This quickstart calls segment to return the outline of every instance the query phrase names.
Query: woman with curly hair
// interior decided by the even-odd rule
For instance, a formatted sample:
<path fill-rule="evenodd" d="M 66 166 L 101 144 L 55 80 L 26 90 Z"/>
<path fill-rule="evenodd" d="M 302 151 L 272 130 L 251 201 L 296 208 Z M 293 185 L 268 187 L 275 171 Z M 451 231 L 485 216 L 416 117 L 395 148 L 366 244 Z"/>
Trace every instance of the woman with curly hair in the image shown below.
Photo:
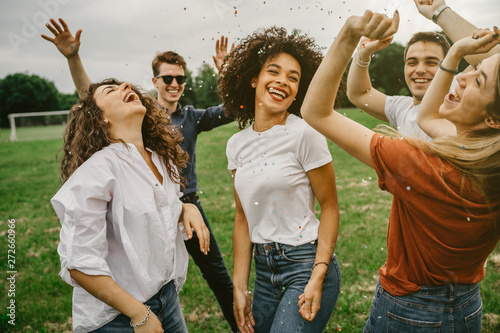
<path fill-rule="evenodd" d="M 300 119 L 300 108 L 308 86 L 323 56 L 313 39 L 295 30 L 289 35 L 284 28 L 274 27 L 255 32 L 233 51 L 224 64 L 218 87 L 227 112 L 234 116 L 242 130 L 229 139 L 227 146 L 228 165 L 233 174 L 236 209 L 233 239 L 234 263 L 234 312 L 241 332 L 321 332 L 326 325 L 334 309 L 340 288 L 340 269 L 334 252 L 338 231 L 339 216 L 333 163 L 325 138 Z M 254 251 L 256 276 L 252 305 L 248 288 L 252 251 Z M 321 220 L 315 217 L 315 197 L 321 206 Z"/>
<path fill-rule="evenodd" d="M 90 85 L 87 95 L 72 108 L 65 132 L 61 170 L 63 184 L 51 202 L 62 224 L 58 249 L 61 261 L 61 278 L 74 287 L 73 300 L 73 332 L 164 332 L 187 332 L 177 294 L 185 281 L 188 259 L 183 239 L 192 237 L 192 228 L 198 233 L 202 253 L 209 248 L 209 233 L 197 208 L 191 204 L 184 204 L 177 198 L 181 181 L 178 168 L 183 168 L 188 158 L 179 146 L 181 136 L 159 109 L 154 99 L 141 93 L 135 86 L 111 79 Z"/>
<path fill-rule="evenodd" d="M 382 40 L 395 34 L 399 23 L 398 12 L 391 18 L 367 10 L 364 15 L 349 17 L 326 55 L 311 84 L 302 109 L 305 120 L 348 153 L 376 171 L 380 188 L 393 194 L 387 237 L 387 260 L 379 271 L 380 277 L 364 332 L 481 332 L 482 305 L 478 282 L 485 277 L 485 261 L 497 245 L 500 238 L 500 55 L 496 54 L 484 60 L 475 70 L 457 76 L 457 85 L 450 94 L 449 89 L 459 62 L 464 56 L 486 52 L 498 44 L 500 30 L 479 32 L 455 42 L 443 60 L 423 99 L 419 110 L 420 126 L 430 136 L 436 137 L 432 142 L 401 136 L 394 130 L 377 133 L 334 111 L 333 98 L 344 71 L 362 36 Z"/>

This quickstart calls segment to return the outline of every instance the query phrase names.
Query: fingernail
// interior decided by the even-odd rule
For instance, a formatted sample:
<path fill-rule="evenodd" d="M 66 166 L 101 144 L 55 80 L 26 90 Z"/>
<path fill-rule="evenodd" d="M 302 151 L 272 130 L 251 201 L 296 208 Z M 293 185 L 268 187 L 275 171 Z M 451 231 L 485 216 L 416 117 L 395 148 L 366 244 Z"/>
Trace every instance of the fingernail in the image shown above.
<path fill-rule="evenodd" d="M 472 38 L 477 40 L 479 37 L 480 36 L 473 36 Z"/>
<path fill-rule="evenodd" d="M 499 34 L 497 33 L 495 33 L 492 37 L 495 39 L 499 37 Z"/>
<path fill-rule="evenodd" d="M 493 27 L 493 28 L 498 30 L 499 28 L 496 26 Z"/>
<path fill-rule="evenodd" d="M 394 12 L 397 14 L 399 14 L 399 11 L 397 10 Z"/>

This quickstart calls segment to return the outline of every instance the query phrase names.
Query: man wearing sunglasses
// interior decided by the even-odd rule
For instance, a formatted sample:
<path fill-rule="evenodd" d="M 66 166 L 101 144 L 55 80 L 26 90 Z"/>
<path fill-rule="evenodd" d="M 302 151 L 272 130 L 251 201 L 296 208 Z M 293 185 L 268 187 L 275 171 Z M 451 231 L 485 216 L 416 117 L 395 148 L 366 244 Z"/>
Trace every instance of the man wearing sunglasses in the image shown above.
<path fill-rule="evenodd" d="M 152 80 L 158 91 L 157 101 L 160 106 L 171 117 L 172 123 L 180 129 L 184 138 L 180 145 L 189 155 L 189 162 L 181 174 L 188 181 L 181 201 L 195 204 L 199 209 L 210 232 L 210 250 L 206 256 L 200 250 L 199 240 L 195 232 L 192 238 L 185 243 L 187 249 L 214 293 L 221 307 L 224 316 L 230 325 L 233 332 L 239 332 L 233 313 L 233 285 L 221 253 L 200 202 L 196 192 L 198 191 L 196 171 L 196 156 L 195 152 L 197 137 L 200 132 L 207 131 L 234 120 L 225 116 L 221 105 L 202 109 L 196 109 L 192 106 L 181 107 L 178 102 L 184 90 L 186 78 L 185 74 L 186 64 L 184 58 L 174 52 L 168 51 L 157 55 L 154 59 L 152 64 L 154 76 Z M 57 48 L 67 59 L 72 77 L 80 98 L 84 96 L 92 82 L 85 70 L 79 55 L 81 29 L 73 36 L 64 20 L 59 19 L 60 24 L 52 19 L 47 27 L 54 35 L 54 39 L 42 34 L 43 38 L 53 43 Z M 227 53 L 227 38 L 222 38 L 216 42 L 216 54 L 213 58 L 219 71 Z"/>
<path fill-rule="evenodd" d="M 199 241 L 195 234 L 192 239 L 185 242 L 188 251 L 215 295 L 221 307 L 224 316 L 230 325 L 233 332 L 238 331 L 233 312 L 233 285 L 219 248 L 197 194 L 198 189 L 196 170 L 196 145 L 198 134 L 233 121 L 233 119 L 225 116 L 222 105 L 210 107 L 206 109 L 196 109 L 191 105 L 183 106 L 178 102 L 184 91 L 186 78 L 185 73 L 186 63 L 183 57 L 172 51 L 160 53 L 152 60 L 152 68 L 154 76 L 152 80 L 158 91 L 157 102 L 170 116 L 173 124 L 180 129 L 184 138 L 180 145 L 189 155 L 189 161 L 186 167 L 182 172 L 182 176 L 187 180 L 185 191 L 181 199 L 184 203 L 193 203 L 198 207 L 210 232 L 210 250 L 206 256 L 199 251 Z M 221 40 L 216 42 L 216 54 L 213 58 L 219 72 L 224 58 L 227 54 L 227 47 L 228 39 L 222 36 Z"/>

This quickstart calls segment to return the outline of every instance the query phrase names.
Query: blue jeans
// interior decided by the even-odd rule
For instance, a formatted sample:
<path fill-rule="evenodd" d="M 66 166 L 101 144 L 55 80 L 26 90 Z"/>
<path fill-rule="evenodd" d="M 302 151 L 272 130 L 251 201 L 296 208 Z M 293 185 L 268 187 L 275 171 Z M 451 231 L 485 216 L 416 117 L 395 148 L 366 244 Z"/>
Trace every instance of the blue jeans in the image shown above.
<path fill-rule="evenodd" d="M 434 286 L 424 286 L 417 292 L 404 296 L 392 296 L 378 282 L 370 313 L 363 332 L 367 333 L 384 332 L 412 332 L 425 333 L 429 332 L 472 333 L 481 331 L 482 311 L 482 303 L 478 284 L 468 285 L 453 284 Z"/>
<path fill-rule="evenodd" d="M 253 296 L 252 313 L 256 324 L 254 328 L 256 333 L 265 332 L 281 332 L 285 333 L 298 332 L 322 332 L 326 325 L 334 309 L 340 290 L 341 275 L 337 259 L 334 253 L 324 280 L 322 294 L 320 310 L 312 322 L 304 320 L 299 313 L 298 301 L 299 297 L 303 292 L 309 280 L 315 259 L 317 247 L 317 241 L 313 244 L 307 243 L 296 247 L 278 243 L 254 244 L 254 251 L 256 276 Z"/>
<path fill-rule="evenodd" d="M 238 328 L 236 322 L 233 311 L 233 284 L 216 240 L 210 226 L 207 218 L 197 195 L 194 193 L 180 199 L 184 202 L 191 203 L 197 206 L 210 233 L 210 250 L 206 256 L 200 250 L 199 238 L 193 232 L 193 238 L 185 242 L 186 248 L 201 272 L 215 296 L 221 308 L 223 315 L 231 327 L 233 332 L 237 332 Z"/>
<path fill-rule="evenodd" d="M 176 290 L 174 282 L 172 281 L 163 286 L 158 293 L 146 302 L 144 304 L 150 306 L 151 310 L 159 319 L 165 332 L 184 333 L 188 332 L 181 309 L 179 299 Z M 112 321 L 93 332 L 96 333 L 133 333 L 134 329 L 130 325 L 130 318 L 122 314 L 121 314 Z"/>

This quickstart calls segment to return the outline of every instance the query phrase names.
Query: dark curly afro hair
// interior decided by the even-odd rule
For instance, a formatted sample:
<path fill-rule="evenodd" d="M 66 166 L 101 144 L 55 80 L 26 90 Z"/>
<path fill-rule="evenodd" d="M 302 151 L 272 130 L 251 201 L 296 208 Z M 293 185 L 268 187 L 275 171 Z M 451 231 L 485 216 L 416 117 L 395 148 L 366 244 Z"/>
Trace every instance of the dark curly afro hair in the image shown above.
<path fill-rule="evenodd" d="M 312 37 L 302 34 L 300 30 L 295 29 L 288 35 L 285 28 L 274 26 L 266 29 L 259 29 L 243 40 L 241 44 L 237 46 L 225 60 L 218 81 L 218 90 L 223 102 L 226 114 L 233 116 L 238 122 L 240 130 L 244 128 L 255 120 L 255 90 L 251 86 L 251 80 L 259 75 L 262 67 L 267 61 L 282 53 L 286 53 L 294 57 L 301 66 L 301 78 L 298 92 L 294 101 L 287 111 L 300 117 L 300 109 L 310 83 L 323 57 L 322 48 L 317 45 Z M 341 97 L 345 89 L 345 83 L 341 82 L 335 105 L 337 108 L 341 103 Z"/>

